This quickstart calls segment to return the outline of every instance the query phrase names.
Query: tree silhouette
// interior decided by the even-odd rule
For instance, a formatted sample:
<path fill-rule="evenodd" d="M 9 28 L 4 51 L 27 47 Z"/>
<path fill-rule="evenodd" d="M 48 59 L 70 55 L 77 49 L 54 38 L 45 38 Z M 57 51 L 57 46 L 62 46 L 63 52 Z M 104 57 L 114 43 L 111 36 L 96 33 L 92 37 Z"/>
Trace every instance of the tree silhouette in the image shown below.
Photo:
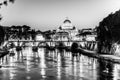
<path fill-rule="evenodd" d="M 0 26 L 0 46 L 4 40 L 5 33 L 2 26 Z"/>
<path fill-rule="evenodd" d="M 24 38 L 25 39 L 30 39 L 30 34 L 29 33 L 31 29 L 29 26 L 25 25 L 23 25 L 22 28 L 22 35 Z"/>
<path fill-rule="evenodd" d="M 62 27 L 60 25 L 59 29 L 62 30 Z"/>
<path fill-rule="evenodd" d="M 74 30 L 77 28 L 74 26 L 73 29 Z"/>
<path fill-rule="evenodd" d="M 0 3 L 0 9 L 2 5 L 3 7 L 4 5 L 7 6 L 9 2 L 10 3 L 14 3 L 16 1 L 14 0 L 4 0 L 4 1 Z"/>
<path fill-rule="evenodd" d="M 1 45 L 3 41 L 4 43 L 5 34 L 5 30 L 4 32 L 3 26 L 0 25 L 0 45 Z M 7 6 L 9 2 L 15 3 L 14 2 L 14 0 L 11 0 L 7 1 L 9 0 L 4 0 L 4 1 L 0 3 L 0 10 L 1 8 L 1 7 L 5 5 L 6 6 Z M 2 16 L 0 13 L 0 21 L 1 21 L 3 17 Z"/>
<path fill-rule="evenodd" d="M 117 10 L 114 14 L 112 13 L 110 14 L 100 22 L 98 28 L 97 27 L 98 40 L 100 43 L 99 47 L 100 46 L 103 46 L 107 48 L 109 47 L 109 49 L 111 45 L 116 42 L 120 42 L 120 9 L 118 12 Z"/>
<path fill-rule="evenodd" d="M 33 30 L 29 33 L 31 33 L 32 40 L 35 40 L 36 36 L 36 32 L 37 31 Z"/>
<path fill-rule="evenodd" d="M 9 0 L 9 2 L 14 3 L 16 1 L 14 0 Z"/>

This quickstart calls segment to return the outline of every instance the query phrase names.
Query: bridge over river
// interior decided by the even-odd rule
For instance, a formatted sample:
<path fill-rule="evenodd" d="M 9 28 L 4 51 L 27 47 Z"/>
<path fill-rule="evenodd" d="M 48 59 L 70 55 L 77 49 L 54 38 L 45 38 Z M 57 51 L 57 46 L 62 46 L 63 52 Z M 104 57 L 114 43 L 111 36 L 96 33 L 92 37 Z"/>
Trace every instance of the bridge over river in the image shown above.
<path fill-rule="evenodd" d="M 57 41 L 56 39 L 56 41 L 50 40 L 10 40 L 6 41 L 7 42 L 3 45 L 10 46 L 8 45 L 13 44 L 15 46 L 36 46 L 41 47 L 42 46 L 43 47 L 47 45 L 51 47 L 51 46 L 55 46 L 54 47 L 60 43 L 62 43 L 66 46 L 71 47 L 71 46 L 73 43 L 77 43 L 77 44 L 82 46 L 85 47 L 92 47 L 93 45 L 97 45 L 97 41 L 84 41 L 72 40 L 68 41 L 68 40 L 61 41 Z"/>

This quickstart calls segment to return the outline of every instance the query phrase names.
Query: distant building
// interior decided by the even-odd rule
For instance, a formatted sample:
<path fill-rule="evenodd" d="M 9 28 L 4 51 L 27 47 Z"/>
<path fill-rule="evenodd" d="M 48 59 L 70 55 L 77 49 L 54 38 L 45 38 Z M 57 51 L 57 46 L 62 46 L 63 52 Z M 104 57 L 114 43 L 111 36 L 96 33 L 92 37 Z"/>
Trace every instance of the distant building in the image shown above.
<path fill-rule="evenodd" d="M 78 33 L 78 31 L 75 26 L 72 25 L 71 21 L 67 18 L 66 18 L 61 26 L 56 30 L 56 34 L 54 36 L 54 40 L 62 40 L 60 41 L 67 40 L 68 41 L 69 40 L 73 40 L 74 38 Z"/>
<path fill-rule="evenodd" d="M 81 40 L 90 41 L 96 41 L 96 37 L 97 37 L 95 30 L 91 28 L 87 28 L 89 29 L 82 29 L 80 35 L 79 33 L 79 37 L 81 37 Z"/>
<path fill-rule="evenodd" d="M 36 36 L 36 40 L 39 41 L 44 41 L 45 39 L 42 34 L 37 34 Z"/>

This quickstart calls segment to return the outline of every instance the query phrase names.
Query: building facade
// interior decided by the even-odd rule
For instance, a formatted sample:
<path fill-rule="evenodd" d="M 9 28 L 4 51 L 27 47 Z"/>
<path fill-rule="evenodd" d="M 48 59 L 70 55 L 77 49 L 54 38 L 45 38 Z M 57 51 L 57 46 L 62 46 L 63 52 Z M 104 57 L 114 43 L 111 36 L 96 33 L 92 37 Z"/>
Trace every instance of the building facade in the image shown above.
<path fill-rule="evenodd" d="M 67 17 L 63 22 L 62 26 L 61 24 L 60 27 L 56 30 L 56 34 L 54 36 L 54 40 L 67 41 L 75 39 L 75 38 L 78 33 L 78 31 L 75 26 L 73 26 L 71 22 Z"/>

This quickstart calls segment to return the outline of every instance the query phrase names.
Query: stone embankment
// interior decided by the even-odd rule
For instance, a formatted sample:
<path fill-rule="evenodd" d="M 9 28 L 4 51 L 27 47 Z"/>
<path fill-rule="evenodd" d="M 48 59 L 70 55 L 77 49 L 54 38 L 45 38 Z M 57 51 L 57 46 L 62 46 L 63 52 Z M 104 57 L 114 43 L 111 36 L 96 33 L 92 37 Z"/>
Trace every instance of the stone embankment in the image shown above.
<path fill-rule="evenodd" d="M 78 48 L 78 52 L 82 54 L 87 56 L 96 58 L 102 60 L 111 61 L 109 62 L 119 63 L 120 65 L 120 57 L 114 55 L 106 54 L 101 54 L 96 52 L 98 51 L 92 51 L 80 48 Z"/>

